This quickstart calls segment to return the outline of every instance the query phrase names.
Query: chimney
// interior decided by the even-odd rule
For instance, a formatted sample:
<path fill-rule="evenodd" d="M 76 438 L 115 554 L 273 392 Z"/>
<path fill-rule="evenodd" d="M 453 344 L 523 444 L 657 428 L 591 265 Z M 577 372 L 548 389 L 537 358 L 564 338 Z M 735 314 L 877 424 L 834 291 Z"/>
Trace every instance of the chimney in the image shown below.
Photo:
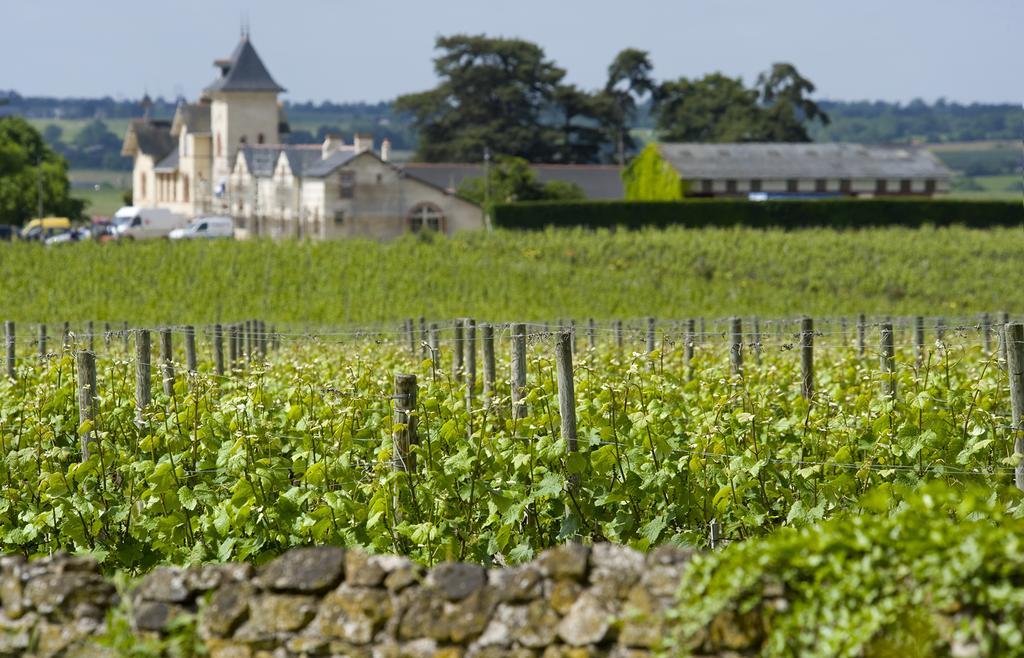
<path fill-rule="evenodd" d="M 344 146 L 344 140 L 339 134 L 327 133 L 322 146 L 322 159 L 327 159 L 329 156 L 338 151 Z"/>
<path fill-rule="evenodd" d="M 354 150 L 356 154 L 373 150 L 373 135 L 361 135 L 357 133 L 354 136 Z"/>
<path fill-rule="evenodd" d="M 386 162 L 389 161 L 391 148 L 391 143 L 389 139 L 385 138 L 382 142 L 380 152 L 381 161 L 382 160 Z"/>

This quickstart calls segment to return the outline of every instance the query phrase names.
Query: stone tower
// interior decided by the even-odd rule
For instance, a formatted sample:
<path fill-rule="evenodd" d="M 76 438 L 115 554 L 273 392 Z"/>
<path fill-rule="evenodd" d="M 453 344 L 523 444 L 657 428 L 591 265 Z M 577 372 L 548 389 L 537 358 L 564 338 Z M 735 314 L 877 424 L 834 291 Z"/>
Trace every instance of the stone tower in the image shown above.
<path fill-rule="evenodd" d="M 280 139 L 279 128 L 280 120 L 277 95 L 285 90 L 273 80 L 251 43 L 248 34 L 244 34 L 231 57 L 213 62 L 222 71 L 220 76 L 203 91 L 211 104 L 210 119 L 213 159 L 212 181 L 215 196 L 219 187 L 225 186 L 236 154 L 240 146 L 247 144 L 278 144 Z"/>

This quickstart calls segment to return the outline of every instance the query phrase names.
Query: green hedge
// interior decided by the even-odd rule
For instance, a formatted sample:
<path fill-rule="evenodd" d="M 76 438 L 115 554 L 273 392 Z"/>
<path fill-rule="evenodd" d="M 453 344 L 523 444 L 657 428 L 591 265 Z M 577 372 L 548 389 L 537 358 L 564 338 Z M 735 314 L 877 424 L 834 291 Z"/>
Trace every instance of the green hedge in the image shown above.
<path fill-rule="evenodd" d="M 975 228 L 1002 226 L 1019 226 L 1024 224 L 1024 208 L 1020 202 L 913 199 L 831 200 L 781 200 L 760 202 L 711 199 L 676 202 L 603 201 L 587 202 L 531 202 L 497 205 L 494 214 L 494 225 L 514 229 L 541 229 L 548 226 L 621 227 L 634 228 L 644 226 L 726 227 L 733 226 L 788 228 L 830 227 L 847 229 L 880 226 L 964 225 Z"/>

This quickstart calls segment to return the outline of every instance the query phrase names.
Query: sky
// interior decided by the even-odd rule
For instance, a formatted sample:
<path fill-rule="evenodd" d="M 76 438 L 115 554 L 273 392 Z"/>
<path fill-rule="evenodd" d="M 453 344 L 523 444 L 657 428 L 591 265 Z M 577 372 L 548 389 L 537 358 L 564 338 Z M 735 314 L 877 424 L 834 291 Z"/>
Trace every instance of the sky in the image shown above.
<path fill-rule="evenodd" d="M 969 102 L 1021 102 L 1024 85 L 1024 48 L 1019 31 L 1024 23 L 1024 0 L 447 0 L 290 0 L 176 0 L 161 3 L 135 0 L 0 0 L 0 87 L 28 95 L 136 98 L 146 91 L 155 96 L 194 98 L 217 75 L 211 61 L 229 55 L 238 41 L 243 16 L 249 23 L 252 42 L 277 82 L 288 89 L 284 97 L 294 101 L 376 101 L 430 88 L 436 83 L 432 63 L 436 36 L 464 33 L 523 38 L 540 44 L 551 59 L 568 71 L 566 79 L 588 89 L 602 87 L 609 62 L 624 47 L 649 50 L 657 80 L 699 76 L 716 70 L 751 82 L 773 62 L 789 61 L 818 86 L 818 99 L 908 101 L 915 98 Z"/>

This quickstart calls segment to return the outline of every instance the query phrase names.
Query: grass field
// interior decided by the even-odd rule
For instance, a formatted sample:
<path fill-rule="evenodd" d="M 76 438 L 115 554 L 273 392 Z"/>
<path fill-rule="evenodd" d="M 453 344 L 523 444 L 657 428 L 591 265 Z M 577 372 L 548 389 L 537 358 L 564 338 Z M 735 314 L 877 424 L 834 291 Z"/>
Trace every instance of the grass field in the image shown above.
<path fill-rule="evenodd" d="M 946 229 L 813 230 L 787 232 L 750 229 L 506 232 L 460 234 L 450 239 L 406 238 L 386 243 L 352 240 L 330 242 L 154 243 L 73 246 L 67 249 L 40 250 L 29 244 L 0 245 L 0 309 L 14 320 L 129 320 L 139 322 L 206 322 L 254 317 L 282 323 L 336 324 L 373 322 L 408 317 L 450 318 L 466 315 L 502 321 L 559 318 L 607 318 L 721 316 L 737 313 L 767 315 L 885 313 L 960 316 L 991 309 L 1024 310 L 1024 289 L 1019 284 L 1018 266 L 1024 251 L 1024 233 L 1018 229 L 970 230 L 955 227 Z"/>
<path fill-rule="evenodd" d="M 125 205 L 124 200 L 124 190 L 102 186 L 98 189 L 73 189 L 71 196 L 75 198 L 86 200 L 87 204 L 85 211 L 88 216 L 111 216 L 121 207 Z"/>
<path fill-rule="evenodd" d="M 80 130 L 95 119 L 66 119 L 44 118 L 27 118 L 26 120 L 34 127 L 41 132 L 49 125 L 56 125 L 62 129 L 61 141 L 70 142 Z M 124 136 L 131 119 L 108 118 L 102 120 L 110 131 L 119 136 Z"/>

